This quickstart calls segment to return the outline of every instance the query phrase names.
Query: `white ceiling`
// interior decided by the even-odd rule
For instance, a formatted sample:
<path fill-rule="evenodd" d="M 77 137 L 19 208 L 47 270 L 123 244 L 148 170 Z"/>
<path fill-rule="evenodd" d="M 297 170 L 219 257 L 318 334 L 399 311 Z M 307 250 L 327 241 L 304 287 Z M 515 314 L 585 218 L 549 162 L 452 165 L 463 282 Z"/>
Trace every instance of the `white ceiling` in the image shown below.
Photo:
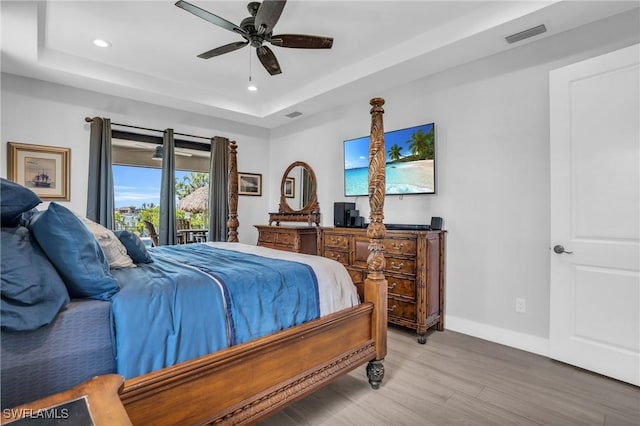
<path fill-rule="evenodd" d="M 273 33 L 296 33 L 329 36 L 335 39 L 331 50 L 304 50 L 273 47 L 283 72 L 271 77 L 255 57 L 255 48 L 248 47 L 203 61 L 197 55 L 218 46 L 242 40 L 240 36 L 205 21 L 175 6 L 173 1 L 1 1 L 2 71 L 270 128 L 292 122 L 285 114 L 298 110 L 306 116 L 361 98 L 377 96 L 381 91 L 430 74 L 574 28 L 639 6 L 639 2 L 585 1 L 330 1 L 289 0 Z M 189 0 L 194 4 L 238 25 L 248 14 L 245 1 L 213 1 Z M 548 32 L 513 45 L 507 44 L 503 37 L 540 24 L 546 24 Z M 247 92 L 250 58 L 252 79 L 260 87 L 258 92 Z M 91 44 L 98 37 L 112 42 L 111 48 L 101 49 Z"/>

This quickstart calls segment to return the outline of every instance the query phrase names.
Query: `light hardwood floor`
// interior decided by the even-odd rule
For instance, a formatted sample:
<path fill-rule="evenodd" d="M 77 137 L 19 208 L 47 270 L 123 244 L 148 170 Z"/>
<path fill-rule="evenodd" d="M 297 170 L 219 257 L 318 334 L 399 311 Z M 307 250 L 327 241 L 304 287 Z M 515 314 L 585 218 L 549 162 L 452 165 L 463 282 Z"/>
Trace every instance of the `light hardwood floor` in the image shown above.
<path fill-rule="evenodd" d="M 412 331 L 390 326 L 384 380 L 380 390 L 372 390 L 368 385 L 363 366 L 317 392 L 263 421 L 262 426 L 320 425 L 327 426 L 354 425 L 599 425 L 640 425 L 640 388 L 620 382 L 540 356 L 451 331 L 429 331 L 427 345 L 418 344 Z"/>

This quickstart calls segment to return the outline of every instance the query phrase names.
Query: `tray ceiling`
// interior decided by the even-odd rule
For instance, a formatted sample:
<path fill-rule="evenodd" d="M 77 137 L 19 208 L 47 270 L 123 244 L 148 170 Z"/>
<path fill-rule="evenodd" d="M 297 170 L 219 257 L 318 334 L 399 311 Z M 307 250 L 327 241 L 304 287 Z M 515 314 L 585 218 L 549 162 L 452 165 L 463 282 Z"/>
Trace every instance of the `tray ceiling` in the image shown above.
<path fill-rule="evenodd" d="M 556 1 L 509 2 L 500 1 L 301 1 L 289 0 L 274 32 L 312 34 L 334 37 L 333 49 L 327 50 L 303 50 L 272 47 L 284 73 L 270 77 L 257 60 L 254 49 L 248 47 L 207 60 L 197 58 L 198 54 L 224 44 L 241 41 L 241 37 L 196 17 L 175 6 L 173 1 L 0 1 L 2 36 L 2 71 L 270 128 L 292 122 L 286 115 L 298 111 L 307 116 L 354 100 L 376 96 L 383 90 L 597 20 L 638 7 L 638 2 Z M 245 1 L 205 1 L 191 0 L 194 4 L 238 25 L 248 14 Z M 548 32 L 513 45 L 507 43 L 503 37 L 545 23 Z M 247 92 L 250 62 L 252 79 L 260 89 L 256 92 Z M 100 49 L 91 43 L 96 38 L 108 40 L 112 47 Z"/>

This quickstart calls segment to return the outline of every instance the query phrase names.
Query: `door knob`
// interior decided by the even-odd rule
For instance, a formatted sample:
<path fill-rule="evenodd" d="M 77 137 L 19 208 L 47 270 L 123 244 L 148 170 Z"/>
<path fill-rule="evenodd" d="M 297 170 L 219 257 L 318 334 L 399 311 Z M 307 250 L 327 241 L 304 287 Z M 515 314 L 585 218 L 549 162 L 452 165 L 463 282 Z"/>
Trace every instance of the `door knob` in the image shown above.
<path fill-rule="evenodd" d="M 567 254 L 573 254 L 573 252 L 571 251 L 566 251 L 564 247 L 561 245 L 555 245 L 553 248 L 554 252 L 558 254 L 566 253 Z"/>

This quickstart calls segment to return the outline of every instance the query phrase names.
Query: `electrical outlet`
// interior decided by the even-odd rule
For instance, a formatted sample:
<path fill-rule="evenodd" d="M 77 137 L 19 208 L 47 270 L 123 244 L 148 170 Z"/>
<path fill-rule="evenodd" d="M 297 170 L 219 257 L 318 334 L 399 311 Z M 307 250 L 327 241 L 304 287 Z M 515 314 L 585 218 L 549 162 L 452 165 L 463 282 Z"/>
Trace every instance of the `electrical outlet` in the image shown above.
<path fill-rule="evenodd" d="M 523 298 L 518 297 L 517 299 L 516 297 L 516 304 L 515 308 L 516 312 L 521 313 L 526 313 L 526 300 Z"/>

